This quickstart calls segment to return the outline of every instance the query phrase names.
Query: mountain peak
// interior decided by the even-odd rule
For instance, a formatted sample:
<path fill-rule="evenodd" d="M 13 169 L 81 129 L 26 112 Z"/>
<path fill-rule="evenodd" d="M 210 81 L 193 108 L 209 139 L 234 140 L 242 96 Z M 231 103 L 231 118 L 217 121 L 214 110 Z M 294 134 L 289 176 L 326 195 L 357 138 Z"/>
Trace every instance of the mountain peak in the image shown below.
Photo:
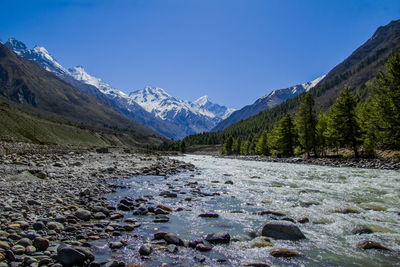
<path fill-rule="evenodd" d="M 5 44 L 7 47 L 11 49 L 16 53 L 21 56 L 22 55 L 28 51 L 28 50 L 26 46 L 23 42 L 19 41 L 13 37 L 10 37 Z"/>
<path fill-rule="evenodd" d="M 200 106 L 203 106 L 209 102 L 211 102 L 209 97 L 206 95 L 203 96 L 194 101 L 194 103 Z"/>

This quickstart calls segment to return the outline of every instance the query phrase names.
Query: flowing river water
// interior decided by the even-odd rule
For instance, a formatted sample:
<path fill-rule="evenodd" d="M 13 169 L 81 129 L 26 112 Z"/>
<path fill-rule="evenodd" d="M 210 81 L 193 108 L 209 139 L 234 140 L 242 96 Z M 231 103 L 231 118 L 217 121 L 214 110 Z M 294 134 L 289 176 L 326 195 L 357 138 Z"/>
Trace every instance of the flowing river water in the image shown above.
<path fill-rule="evenodd" d="M 247 161 L 232 159 L 217 158 L 210 156 L 187 155 L 177 159 L 194 164 L 197 169 L 193 172 L 186 172 L 165 178 L 158 176 L 142 176 L 118 180 L 117 183 L 128 186 L 108 196 L 109 201 L 114 204 L 125 197 L 150 199 L 145 206 L 163 204 L 179 211 L 168 214 L 169 222 L 163 223 L 154 223 L 154 215 L 135 216 L 129 211 L 125 216 L 135 218 L 142 225 L 128 235 L 114 238 L 127 240 L 128 245 L 118 251 L 111 251 L 105 243 L 100 241 L 94 242 L 97 259 L 113 258 L 147 266 L 159 266 L 162 262 L 174 266 L 218 265 L 239 266 L 253 262 L 264 263 L 275 266 L 400 266 L 400 171 L 394 171 L 351 168 L 339 168 L 309 165 Z M 229 233 L 232 239 L 229 245 L 216 245 L 210 252 L 200 252 L 190 248 L 178 247 L 178 252 L 171 253 L 162 246 L 153 244 L 154 252 L 147 258 L 140 258 L 138 251 L 143 242 L 151 242 L 154 233 L 161 231 L 174 233 L 184 240 L 200 239 L 211 233 L 224 231 Z M 299 241 L 271 240 L 272 246 L 260 247 L 252 245 L 252 235 L 260 231 L 266 222 L 283 218 L 275 215 L 258 215 L 263 210 L 278 211 L 293 219 L 307 217 L 310 222 L 297 225 L 307 238 Z M 268 253 L 275 248 L 287 248 L 304 254 L 304 256 L 286 259 L 273 257 Z M 364 250 L 356 247 L 357 243 L 366 240 L 375 241 L 390 249 L 386 251 L 372 249 Z M 368 227 L 373 233 L 359 235 L 351 233 L 355 227 Z M 219 218 L 202 218 L 197 215 L 206 212 L 213 212 L 219 214 Z M 165 190 L 177 193 L 177 198 L 166 198 L 158 195 Z M 224 184 L 230 180 L 234 184 Z"/>

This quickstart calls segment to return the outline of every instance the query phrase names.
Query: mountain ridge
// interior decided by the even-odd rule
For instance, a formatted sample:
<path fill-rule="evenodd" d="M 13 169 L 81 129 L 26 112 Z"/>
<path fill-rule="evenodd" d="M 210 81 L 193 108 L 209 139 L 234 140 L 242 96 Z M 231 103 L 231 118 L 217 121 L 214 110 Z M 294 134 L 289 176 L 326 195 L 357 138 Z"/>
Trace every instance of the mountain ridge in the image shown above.
<path fill-rule="evenodd" d="M 258 99 L 252 104 L 246 106 L 239 110 L 235 111 L 228 117 L 222 121 L 215 127 L 210 131 L 214 131 L 212 132 L 223 130 L 235 123 L 241 120 L 246 119 L 259 113 L 270 109 L 278 105 L 288 99 L 296 96 L 304 92 L 308 91 L 315 86 L 324 79 L 326 75 L 317 78 L 312 81 L 301 84 L 296 85 L 286 88 L 274 90 Z"/>

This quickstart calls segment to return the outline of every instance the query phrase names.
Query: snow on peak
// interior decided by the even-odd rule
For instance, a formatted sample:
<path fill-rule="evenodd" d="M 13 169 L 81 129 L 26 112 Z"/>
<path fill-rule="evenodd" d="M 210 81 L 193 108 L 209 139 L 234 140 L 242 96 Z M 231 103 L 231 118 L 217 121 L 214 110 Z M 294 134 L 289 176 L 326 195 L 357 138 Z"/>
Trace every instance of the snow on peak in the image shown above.
<path fill-rule="evenodd" d="M 19 41 L 12 37 L 10 37 L 5 44 L 8 48 L 12 49 L 14 52 L 20 56 L 22 56 L 29 51 L 24 43 Z"/>
<path fill-rule="evenodd" d="M 326 75 L 322 75 L 324 76 L 319 77 L 314 80 L 313 81 L 302 84 L 302 85 L 307 92 L 312 88 L 316 86 L 321 80 L 325 78 Z"/>
<path fill-rule="evenodd" d="M 211 102 L 209 97 L 206 95 L 204 96 L 203 96 L 194 101 L 193 103 L 199 105 L 199 106 L 203 106 L 209 102 Z"/>
<path fill-rule="evenodd" d="M 82 66 L 77 66 L 69 69 L 69 72 L 72 77 L 77 80 L 96 87 L 98 89 L 103 93 L 108 95 L 117 96 L 117 95 L 124 98 L 128 98 L 128 95 L 110 86 L 110 85 L 103 81 L 99 78 L 89 75 Z"/>

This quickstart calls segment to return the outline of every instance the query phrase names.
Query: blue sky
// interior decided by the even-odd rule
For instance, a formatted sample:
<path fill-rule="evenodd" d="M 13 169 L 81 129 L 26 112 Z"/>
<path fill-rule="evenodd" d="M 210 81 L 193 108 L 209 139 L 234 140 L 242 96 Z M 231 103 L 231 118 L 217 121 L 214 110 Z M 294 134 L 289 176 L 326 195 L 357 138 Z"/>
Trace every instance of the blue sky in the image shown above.
<path fill-rule="evenodd" d="M 194 100 L 203 95 L 209 95 L 214 102 L 238 108 L 251 103 L 272 90 L 282 88 L 312 80 L 326 73 L 343 60 L 370 37 L 378 27 L 400 18 L 400 1 L 338 0 L 157 0 L 47 0 L 27 1 L 1 0 L 0 37 L 3 42 L 12 36 L 26 43 L 29 48 L 37 45 L 44 46 L 65 68 L 82 64 L 88 73 L 101 78 L 116 88 L 126 92 L 137 90 L 147 85 L 161 87 L 174 96 L 183 99 Z"/>

